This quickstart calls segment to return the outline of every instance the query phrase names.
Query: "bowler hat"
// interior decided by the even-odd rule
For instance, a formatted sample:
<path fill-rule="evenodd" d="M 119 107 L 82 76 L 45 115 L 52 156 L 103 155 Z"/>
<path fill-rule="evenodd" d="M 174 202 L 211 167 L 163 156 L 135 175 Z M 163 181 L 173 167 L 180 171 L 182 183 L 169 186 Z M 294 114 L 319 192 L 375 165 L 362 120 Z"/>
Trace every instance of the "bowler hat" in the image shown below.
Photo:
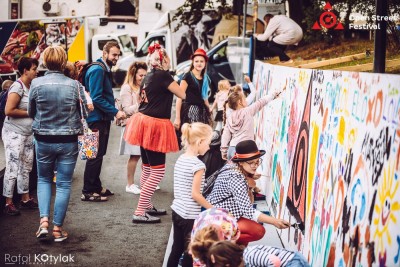
<path fill-rule="evenodd" d="M 231 160 L 234 162 L 240 162 L 247 161 L 259 158 L 265 154 L 265 150 L 259 150 L 256 144 L 253 140 L 247 140 L 239 142 L 236 146 L 236 152 L 235 154 Z"/>
<path fill-rule="evenodd" d="M 201 48 L 199 48 L 192 54 L 191 59 L 192 59 L 196 56 L 200 56 L 204 57 L 206 61 L 208 61 L 208 57 L 205 50 Z"/>

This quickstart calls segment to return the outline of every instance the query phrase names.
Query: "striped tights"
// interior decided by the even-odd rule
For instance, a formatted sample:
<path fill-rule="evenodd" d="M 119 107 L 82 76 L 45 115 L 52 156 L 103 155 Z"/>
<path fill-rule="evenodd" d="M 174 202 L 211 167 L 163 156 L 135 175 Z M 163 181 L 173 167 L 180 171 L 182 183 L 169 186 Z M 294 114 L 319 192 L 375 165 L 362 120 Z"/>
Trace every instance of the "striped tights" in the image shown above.
<path fill-rule="evenodd" d="M 165 164 L 160 165 L 156 166 L 151 166 L 148 164 L 142 164 L 142 171 L 140 179 L 140 183 L 141 191 L 137 208 L 134 213 L 135 215 L 144 216 L 145 210 L 153 208 L 153 206 L 151 202 L 151 198 L 153 195 L 157 186 L 161 180 L 164 176 L 165 172 Z"/>

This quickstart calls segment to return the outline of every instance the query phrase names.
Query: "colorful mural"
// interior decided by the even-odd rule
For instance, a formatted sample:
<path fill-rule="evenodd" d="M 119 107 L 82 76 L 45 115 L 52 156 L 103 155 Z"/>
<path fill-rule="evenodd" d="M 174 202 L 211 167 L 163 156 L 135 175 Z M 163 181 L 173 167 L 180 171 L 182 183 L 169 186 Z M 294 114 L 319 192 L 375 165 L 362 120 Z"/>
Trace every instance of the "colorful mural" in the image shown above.
<path fill-rule="evenodd" d="M 399 186 L 400 162 L 400 75 L 346 72 L 322 70 L 306 70 L 289 68 L 256 62 L 253 78 L 260 96 L 283 86 L 287 82 L 286 90 L 280 98 L 262 110 L 256 117 L 257 144 L 268 152 L 261 168 L 264 178 L 262 187 L 267 194 L 273 215 L 304 226 L 303 229 L 278 230 L 286 248 L 300 250 L 313 266 L 400 266 L 400 191 Z"/>

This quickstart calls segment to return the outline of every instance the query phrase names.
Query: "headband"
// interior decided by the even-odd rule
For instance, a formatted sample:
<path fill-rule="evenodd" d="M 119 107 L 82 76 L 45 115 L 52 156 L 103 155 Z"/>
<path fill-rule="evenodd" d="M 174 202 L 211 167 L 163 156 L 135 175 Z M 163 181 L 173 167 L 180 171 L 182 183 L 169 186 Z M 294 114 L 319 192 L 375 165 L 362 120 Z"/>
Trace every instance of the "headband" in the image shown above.
<path fill-rule="evenodd" d="M 260 153 L 258 150 L 257 152 L 246 154 L 241 154 L 235 153 L 234 158 L 237 159 L 245 159 L 250 158 L 254 156 L 260 155 Z"/>

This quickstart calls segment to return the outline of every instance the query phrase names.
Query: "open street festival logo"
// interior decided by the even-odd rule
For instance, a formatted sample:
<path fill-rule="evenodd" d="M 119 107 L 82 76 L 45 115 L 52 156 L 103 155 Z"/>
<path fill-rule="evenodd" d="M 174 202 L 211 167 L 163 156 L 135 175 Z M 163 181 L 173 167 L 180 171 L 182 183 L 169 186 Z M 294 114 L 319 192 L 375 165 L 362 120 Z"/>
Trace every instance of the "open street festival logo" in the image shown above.
<path fill-rule="evenodd" d="M 349 29 L 360 30 L 381 30 L 381 22 L 397 22 L 397 26 L 396 28 L 400 30 L 400 15 L 396 14 L 383 16 L 384 15 L 372 15 L 370 16 L 360 15 L 357 13 L 351 13 L 349 17 L 350 23 L 345 26 Z M 329 2 L 326 3 L 323 9 L 326 10 L 320 15 L 319 20 L 315 21 L 315 22 L 312 28 L 314 30 L 321 30 L 334 28 L 334 30 L 344 30 L 343 24 L 339 21 L 336 15 L 332 12 L 333 8 Z"/>
<path fill-rule="evenodd" d="M 344 28 L 341 22 L 339 21 L 338 20 L 336 15 L 332 12 L 333 8 L 329 2 L 327 2 L 323 8 L 325 11 L 321 14 L 319 18 L 319 23 L 317 20 L 314 24 L 312 28 L 314 30 L 322 30 L 321 26 L 327 29 L 333 28 L 333 26 L 335 30 L 344 30 Z"/>

